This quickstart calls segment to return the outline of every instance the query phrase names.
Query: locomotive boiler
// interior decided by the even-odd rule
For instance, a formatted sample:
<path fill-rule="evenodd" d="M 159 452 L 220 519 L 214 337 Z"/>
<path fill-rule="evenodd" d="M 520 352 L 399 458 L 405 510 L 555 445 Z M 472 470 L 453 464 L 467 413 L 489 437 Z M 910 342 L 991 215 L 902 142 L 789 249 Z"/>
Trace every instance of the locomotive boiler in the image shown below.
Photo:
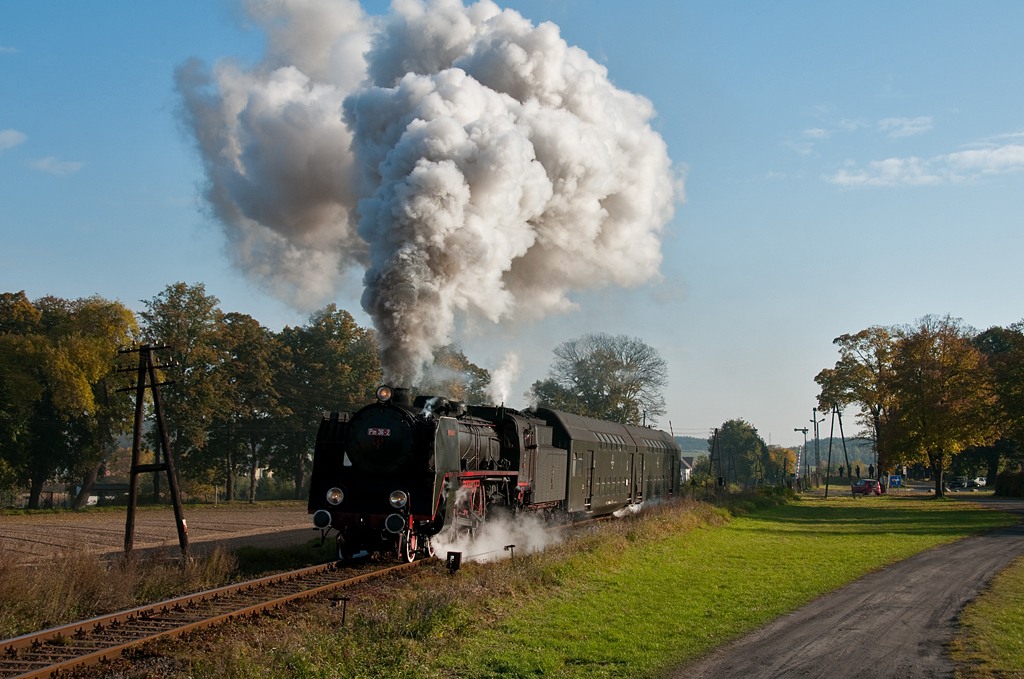
<path fill-rule="evenodd" d="M 627 506 L 670 497 L 679 491 L 680 448 L 666 432 L 600 420 L 542 408 L 523 411 L 502 407 L 471 406 L 439 397 L 418 396 L 412 403 L 408 389 L 379 387 L 376 401 L 353 413 L 326 413 L 317 434 L 308 508 L 316 528 L 337 530 L 338 558 L 346 560 L 361 553 L 394 552 L 407 561 L 433 553 L 431 538 L 443 530 L 472 533 L 495 514 L 541 513 L 555 521 L 569 521 L 611 513 Z"/>

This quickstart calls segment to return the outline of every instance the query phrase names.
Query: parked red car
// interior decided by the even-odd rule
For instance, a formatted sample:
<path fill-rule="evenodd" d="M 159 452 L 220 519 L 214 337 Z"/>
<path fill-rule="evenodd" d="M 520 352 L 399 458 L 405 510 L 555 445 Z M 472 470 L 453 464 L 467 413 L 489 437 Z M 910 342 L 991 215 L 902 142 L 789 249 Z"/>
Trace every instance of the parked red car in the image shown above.
<path fill-rule="evenodd" d="M 880 495 L 882 492 L 880 483 L 874 479 L 860 479 L 853 484 L 852 489 L 853 495 L 862 494 L 866 496 L 871 494 Z"/>

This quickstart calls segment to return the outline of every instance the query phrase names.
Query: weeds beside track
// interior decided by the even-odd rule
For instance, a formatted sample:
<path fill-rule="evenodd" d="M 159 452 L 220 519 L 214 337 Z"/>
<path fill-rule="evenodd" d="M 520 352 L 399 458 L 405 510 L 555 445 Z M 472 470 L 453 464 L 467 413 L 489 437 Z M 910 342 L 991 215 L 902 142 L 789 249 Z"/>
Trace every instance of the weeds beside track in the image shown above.
<path fill-rule="evenodd" d="M 0 677 L 24 679 L 47 677 L 74 667 L 99 663 L 119 657 L 125 650 L 153 640 L 177 636 L 234 619 L 274 609 L 298 599 L 316 596 L 373 579 L 389 577 L 423 564 L 425 560 L 381 569 L 370 568 L 353 576 L 353 569 L 341 569 L 334 563 L 311 567 L 249 581 L 38 632 L 0 642 Z"/>

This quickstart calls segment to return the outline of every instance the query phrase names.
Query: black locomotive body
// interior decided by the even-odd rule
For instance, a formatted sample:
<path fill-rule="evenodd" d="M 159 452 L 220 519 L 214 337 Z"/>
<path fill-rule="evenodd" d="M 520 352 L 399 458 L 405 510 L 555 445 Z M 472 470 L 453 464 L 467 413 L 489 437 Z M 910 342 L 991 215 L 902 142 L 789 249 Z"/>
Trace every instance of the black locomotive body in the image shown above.
<path fill-rule="evenodd" d="M 543 512 L 560 521 L 607 514 L 631 505 L 669 497 L 679 492 L 680 448 L 665 431 L 619 424 L 541 408 L 524 412 L 502 407 L 468 406 L 441 398 L 420 397 L 412 404 L 405 389 L 380 388 L 377 401 L 350 415 L 341 412 L 325 415 L 317 435 L 308 508 L 317 527 L 337 529 L 339 558 L 348 558 L 360 552 L 395 551 L 410 562 L 419 554 L 432 554 L 430 538 L 446 528 L 458 531 L 476 531 L 494 512 Z"/>

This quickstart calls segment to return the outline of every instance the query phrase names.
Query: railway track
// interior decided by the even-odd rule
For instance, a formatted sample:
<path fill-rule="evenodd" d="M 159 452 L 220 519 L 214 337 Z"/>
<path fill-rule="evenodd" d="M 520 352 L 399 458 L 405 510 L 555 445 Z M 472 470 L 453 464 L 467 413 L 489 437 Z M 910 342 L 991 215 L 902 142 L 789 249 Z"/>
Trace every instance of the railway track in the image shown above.
<path fill-rule="evenodd" d="M 195 630 L 274 609 L 296 600 L 315 596 L 368 581 L 393 576 L 421 565 L 429 560 L 418 560 L 413 562 L 353 575 L 351 570 L 332 563 L 287 572 L 132 609 L 0 641 L 0 679 L 32 679 L 53 676 L 76 667 L 95 664 L 117 658 L 127 649 L 158 639 L 179 636 Z"/>
<path fill-rule="evenodd" d="M 256 579 L 65 625 L 0 641 L 0 679 L 32 679 L 58 676 L 62 672 L 115 659 L 128 649 L 157 639 L 174 637 L 234 619 L 250 616 L 278 608 L 292 601 L 316 596 L 376 579 L 386 578 L 420 566 L 434 559 L 422 559 L 409 563 L 357 573 L 334 562 Z M 552 526 L 545 531 L 557 531 L 587 527 L 613 518 L 609 515 L 572 523 Z M 484 554 L 476 554 L 465 557 L 471 559 Z"/>

